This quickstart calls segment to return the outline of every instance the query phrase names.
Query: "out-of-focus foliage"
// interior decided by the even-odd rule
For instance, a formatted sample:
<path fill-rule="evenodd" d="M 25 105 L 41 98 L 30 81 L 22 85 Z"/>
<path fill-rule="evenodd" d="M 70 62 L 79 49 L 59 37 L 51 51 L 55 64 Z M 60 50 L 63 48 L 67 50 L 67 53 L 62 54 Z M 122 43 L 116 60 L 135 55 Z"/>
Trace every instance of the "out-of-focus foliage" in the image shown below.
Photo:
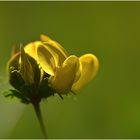
<path fill-rule="evenodd" d="M 0 35 L 1 39 L 0 44 L 0 73 L 3 80 L 0 86 L 1 87 L 0 91 L 10 87 L 6 82 L 6 64 L 10 57 L 12 46 L 16 42 L 17 44 L 21 42 L 24 46 L 28 42 L 38 40 L 40 32 L 48 35 L 59 42 L 67 50 L 72 54 L 75 54 L 79 56 L 86 53 L 94 53 L 99 58 L 100 64 L 100 69 L 98 75 L 95 80 L 82 90 L 78 92 L 76 97 L 72 96 L 65 97 L 63 102 L 58 96 L 52 97 L 41 103 L 43 115 L 47 129 L 49 138 L 140 138 L 140 89 L 139 85 L 140 73 L 139 75 L 140 67 L 140 35 L 139 37 L 140 29 L 140 2 L 0 2 Z M 33 110 L 31 106 L 26 106 L 25 110 L 23 111 L 24 106 L 17 101 L 13 102 L 7 101 L 1 94 L 0 99 L 0 138 L 43 138 L 36 118 Z"/>

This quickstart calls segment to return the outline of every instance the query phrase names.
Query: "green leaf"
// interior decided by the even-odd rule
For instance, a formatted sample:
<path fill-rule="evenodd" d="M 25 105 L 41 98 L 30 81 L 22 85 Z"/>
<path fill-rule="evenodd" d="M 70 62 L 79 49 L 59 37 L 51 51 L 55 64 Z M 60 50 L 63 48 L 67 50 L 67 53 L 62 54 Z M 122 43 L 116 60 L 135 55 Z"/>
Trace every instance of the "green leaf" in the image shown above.
<path fill-rule="evenodd" d="M 15 97 L 19 99 L 20 99 L 21 102 L 27 104 L 31 103 L 30 102 L 30 100 L 25 96 L 23 96 L 25 95 L 20 92 L 16 90 L 12 89 L 11 89 L 7 91 L 4 91 L 3 93 L 6 98 L 14 99 L 13 98 Z"/>

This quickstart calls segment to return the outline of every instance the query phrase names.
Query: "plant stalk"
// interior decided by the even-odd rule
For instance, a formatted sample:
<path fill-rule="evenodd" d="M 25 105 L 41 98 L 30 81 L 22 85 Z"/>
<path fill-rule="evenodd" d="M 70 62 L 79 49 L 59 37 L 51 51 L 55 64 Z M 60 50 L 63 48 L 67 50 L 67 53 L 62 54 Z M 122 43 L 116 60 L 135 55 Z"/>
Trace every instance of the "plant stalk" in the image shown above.
<path fill-rule="evenodd" d="M 43 119 L 40 108 L 40 104 L 38 103 L 33 103 L 33 106 L 38 120 L 40 125 L 40 127 L 42 131 L 44 138 L 47 139 L 48 138 L 47 135 L 45 127 L 43 120 Z"/>

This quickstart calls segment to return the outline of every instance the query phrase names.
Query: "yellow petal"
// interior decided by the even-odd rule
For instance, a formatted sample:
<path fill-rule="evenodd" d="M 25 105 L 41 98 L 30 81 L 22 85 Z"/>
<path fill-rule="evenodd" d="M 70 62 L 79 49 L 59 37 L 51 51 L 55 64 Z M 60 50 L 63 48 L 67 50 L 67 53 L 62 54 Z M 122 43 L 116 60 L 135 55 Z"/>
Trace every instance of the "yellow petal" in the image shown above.
<path fill-rule="evenodd" d="M 46 35 L 42 34 L 40 36 L 40 40 L 43 42 L 48 42 L 53 40 Z"/>
<path fill-rule="evenodd" d="M 32 42 L 28 44 L 24 47 L 25 52 L 30 56 L 34 58 L 37 62 L 39 65 L 39 62 L 37 54 L 37 50 L 38 46 L 42 45 L 44 44 L 40 41 L 34 41 L 36 42 Z M 41 72 L 41 78 L 42 80 L 43 76 L 44 73 L 42 69 L 40 70 Z"/>
<path fill-rule="evenodd" d="M 55 52 L 56 55 L 57 53 L 58 64 L 56 65 L 61 66 L 67 57 L 64 55 L 63 55 L 62 51 L 59 51 L 61 50 L 55 47 L 49 42 L 50 43 L 46 42 L 44 44 L 54 52 Z"/>
<path fill-rule="evenodd" d="M 41 36 L 40 34 L 40 37 L 41 41 L 42 41 L 51 49 L 57 54 L 58 54 L 59 58 L 59 65 L 63 65 L 62 64 L 67 57 L 69 56 L 67 52 L 60 44 L 55 41 L 54 41 L 47 36 L 42 34 Z"/>
<path fill-rule="evenodd" d="M 84 86 L 90 81 L 94 78 L 98 70 L 99 66 L 99 62 L 96 56 L 92 54 L 86 54 L 82 56 L 79 58 L 79 59 L 82 66 L 81 73 L 81 75 L 79 79 L 76 83 L 73 84 L 72 89 L 74 91 L 76 91 L 80 89 Z"/>
<path fill-rule="evenodd" d="M 40 45 L 39 47 L 38 45 L 37 51 L 38 59 L 39 63 L 44 71 L 49 74 L 52 75 L 54 75 L 54 70 L 56 66 L 56 61 L 53 55 L 54 55 L 52 51 L 48 48 L 42 45 Z"/>
<path fill-rule="evenodd" d="M 72 55 L 73 56 L 68 57 L 64 62 L 62 66 L 62 67 L 56 69 L 56 71 L 54 77 L 51 78 L 50 81 L 49 81 L 53 89 L 57 91 L 56 92 L 60 93 L 61 94 L 65 94 L 69 92 L 70 92 L 71 88 L 75 78 L 77 71 L 79 68 L 79 60 L 76 56 Z"/>
<path fill-rule="evenodd" d="M 78 68 L 77 72 L 75 76 L 74 83 L 76 83 L 79 79 L 81 75 L 82 66 L 79 60 Z"/>
<path fill-rule="evenodd" d="M 33 68 L 29 60 L 27 55 L 24 50 L 24 48 L 21 48 L 20 63 L 19 61 L 20 65 L 20 72 L 22 76 L 25 81 L 26 84 L 30 84 L 34 83 L 34 73 Z"/>
<path fill-rule="evenodd" d="M 32 42 L 28 44 L 24 47 L 25 53 L 26 53 L 32 57 L 37 61 L 38 61 L 37 54 L 37 47 L 41 44 L 43 44 L 39 41 L 34 41 L 36 42 Z"/>

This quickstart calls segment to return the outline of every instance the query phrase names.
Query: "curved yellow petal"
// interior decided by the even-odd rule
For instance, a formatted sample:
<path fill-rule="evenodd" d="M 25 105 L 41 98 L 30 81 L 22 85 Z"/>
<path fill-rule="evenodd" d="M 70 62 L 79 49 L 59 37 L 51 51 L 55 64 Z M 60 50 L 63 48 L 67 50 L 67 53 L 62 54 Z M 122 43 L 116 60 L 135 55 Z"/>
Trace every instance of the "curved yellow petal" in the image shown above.
<path fill-rule="evenodd" d="M 72 89 L 74 91 L 76 91 L 80 89 L 84 86 L 90 81 L 94 78 L 98 70 L 99 66 L 99 62 L 96 56 L 92 54 L 86 54 L 82 56 L 79 58 L 82 68 L 81 71 L 81 75 L 78 81 L 73 84 Z"/>
<path fill-rule="evenodd" d="M 55 41 L 54 41 L 47 36 L 42 34 L 40 36 L 41 41 L 43 42 L 51 49 L 57 54 L 58 54 L 59 58 L 59 65 L 63 65 L 62 64 L 67 57 L 69 56 L 67 52 L 60 44 Z"/>
<path fill-rule="evenodd" d="M 46 35 L 42 34 L 40 36 L 40 40 L 43 42 L 48 42 L 53 40 Z"/>
<path fill-rule="evenodd" d="M 62 67 L 56 69 L 54 77 L 51 77 L 51 79 L 49 81 L 51 85 L 52 88 L 57 92 L 61 94 L 68 94 L 66 93 L 70 92 L 71 88 L 75 78 L 77 71 L 79 68 L 79 61 L 78 57 L 77 57 L 73 55 L 72 55 L 66 59 L 63 64 Z"/>
<path fill-rule="evenodd" d="M 77 72 L 75 76 L 74 83 L 76 83 L 79 79 L 81 75 L 82 66 L 79 60 L 79 62 L 78 66 L 79 64 Z"/>
<path fill-rule="evenodd" d="M 34 78 L 35 74 L 34 76 L 34 71 L 32 66 L 29 60 L 27 55 L 24 50 L 24 48 L 21 48 L 20 63 L 20 72 L 22 76 L 22 77 L 25 81 L 27 85 L 30 84 L 34 83 Z"/>
<path fill-rule="evenodd" d="M 52 51 L 56 53 L 58 58 L 57 57 L 58 61 L 58 66 L 61 66 L 67 57 L 64 55 L 63 54 L 59 49 L 55 47 L 49 42 L 45 42 L 44 44 L 49 48 L 52 50 L 54 50 Z"/>
<path fill-rule="evenodd" d="M 40 45 L 39 47 L 38 45 L 37 52 L 38 60 L 40 65 L 45 72 L 51 75 L 54 75 L 54 70 L 56 66 L 56 62 L 52 53 L 51 50 L 50 50 L 46 47 L 42 45 Z"/>
<path fill-rule="evenodd" d="M 42 42 L 40 41 L 34 41 L 36 42 L 32 42 L 28 44 L 24 47 L 25 52 L 30 56 L 34 58 L 39 65 L 39 62 L 37 54 L 37 50 L 38 46 L 42 45 Z M 44 73 L 42 69 L 40 69 L 41 75 L 41 80 L 43 77 L 43 73 Z"/>
<path fill-rule="evenodd" d="M 32 57 L 37 61 L 38 61 L 37 52 L 37 47 L 43 43 L 39 41 L 34 41 L 36 42 L 32 42 L 28 44 L 24 47 L 25 53 L 26 53 Z"/>

